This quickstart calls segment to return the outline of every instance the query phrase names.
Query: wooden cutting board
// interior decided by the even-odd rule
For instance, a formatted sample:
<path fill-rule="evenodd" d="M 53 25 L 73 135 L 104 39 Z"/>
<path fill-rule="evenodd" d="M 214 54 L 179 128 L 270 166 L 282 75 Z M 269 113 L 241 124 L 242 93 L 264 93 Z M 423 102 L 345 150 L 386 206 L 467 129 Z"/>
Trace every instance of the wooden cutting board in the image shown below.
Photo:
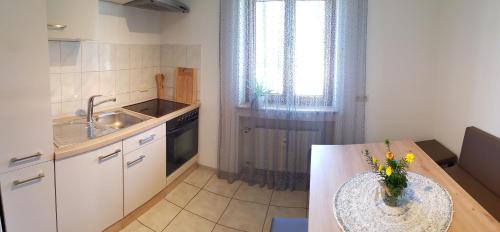
<path fill-rule="evenodd" d="M 196 103 L 197 99 L 197 87 L 196 70 L 189 68 L 180 68 L 180 67 L 176 69 L 175 89 L 175 93 L 174 100 L 182 103 L 191 104 Z"/>

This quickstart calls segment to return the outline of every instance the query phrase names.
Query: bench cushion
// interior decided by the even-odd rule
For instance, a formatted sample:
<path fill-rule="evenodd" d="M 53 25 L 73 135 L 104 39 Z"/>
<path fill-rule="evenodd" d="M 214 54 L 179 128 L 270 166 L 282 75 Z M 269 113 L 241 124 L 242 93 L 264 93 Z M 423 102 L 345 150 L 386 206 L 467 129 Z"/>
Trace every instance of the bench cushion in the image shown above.
<path fill-rule="evenodd" d="M 500 198 L 493 193 L 480 183 L 471 175 L 459 166 L 452 166 L 454 167 L 445 168 L 445 171 L 466 191 L 494 217 L 500 222 Z"/>
<path fill-rule="evenodd" d="M 272 219 L 271 228 L 271 232 L 307 232 L 308 230 L 308 223 L 307 218 L 274 218 Z"/>
<path fill-rule="evenodd" d="M 452 166 L 456 164 L 457 160 L 457 156 L 443 145 L 436 140 L 427 140 L 423 141 L 417 142 L 415 143 L 440 166 Z"/>
<path fill-rule="evenodd" d="M 477 128 L 473 127 L 468 127 L 466 130 L 463 143 L 459 161 L 459 166 L 471 175 L 484 186 L 498 196 L 500 196 L 500 139 Z"/>

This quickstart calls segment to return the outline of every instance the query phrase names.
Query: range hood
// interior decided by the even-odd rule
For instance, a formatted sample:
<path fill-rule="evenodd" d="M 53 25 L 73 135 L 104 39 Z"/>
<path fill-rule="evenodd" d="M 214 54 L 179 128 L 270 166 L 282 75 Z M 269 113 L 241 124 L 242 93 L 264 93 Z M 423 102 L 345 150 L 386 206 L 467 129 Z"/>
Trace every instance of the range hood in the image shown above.
<path fill-rule="evenodd" d="M 183 3 L 176 0 L 107 0 L 107 1 L 128 6 L 146 9 L 160 11 L 177 12 L 188 13 L 190 9 L 189 8 L 188 6 Z"/>

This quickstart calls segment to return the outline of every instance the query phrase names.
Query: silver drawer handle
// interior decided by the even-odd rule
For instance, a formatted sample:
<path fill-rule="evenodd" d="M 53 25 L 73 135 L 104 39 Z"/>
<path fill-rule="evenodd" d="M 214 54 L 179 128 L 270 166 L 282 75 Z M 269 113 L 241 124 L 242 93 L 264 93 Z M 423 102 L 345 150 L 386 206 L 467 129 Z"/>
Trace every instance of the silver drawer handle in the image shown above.
<path fill-rule="evenodd" d="M 13 165 L 17 165 L 23 163 L 27 161 L 31 162 L 39 159 L 43 154 L 39 152 L 38 152 L 34 154 L 33 155 L 20 158 L 15 158 L 15 157 L 10 160 L 10 163 Z"/>
<path fill-rule="evenodd" d="M 58 24 L 47 24 L 47 28 L 50 30 L 64 30 L 67 26 L 68 25 Z"/>
<path fill-rule="evenodd" d="M 127 167 L 130 167 L 135 165 L 140 162 L 142 162 L 145 157 L 145 155 L 141 155 L 139 158 L 133 161 L 131 161 L 127 162 Z"/>
<path fill-rule="evenodd" d="M 101 156 L 98 157 L 99 161 L 99 162 L 103 162 L 116 156 L 121 152 L 121 149 L 117 149 L 116 151 L 112 153 L 107 155 Z"/>
<path fill-rule="evenodd" d="M 42 173 L 40 173 L 40 174 L 34 177 L 28 179 L 22 180 L 17 180 L 13 181 L 13 185 L 16 186 L 22 185 L 27 183 L 35 181 L 41 179 L 46 176 Z"/>
<path fill-rule="evenodd" d="M 152 134 L 152 135 L 146 138 L 142 139 L 139 140 L 139 144 L 141 145 L 145 145 L 144 144 L 149 142 L 153 140 L 154 140 L 155 134 Z"/>

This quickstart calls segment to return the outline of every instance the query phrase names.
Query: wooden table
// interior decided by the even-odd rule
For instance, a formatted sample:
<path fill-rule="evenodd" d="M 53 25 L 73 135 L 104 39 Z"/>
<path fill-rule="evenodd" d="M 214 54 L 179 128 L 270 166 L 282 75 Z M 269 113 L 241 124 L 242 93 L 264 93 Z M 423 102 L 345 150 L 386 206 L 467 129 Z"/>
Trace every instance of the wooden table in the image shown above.
<path fill-rule="evenodd" d="M 366 162 L 365 157 L 360 153 L 364 150 L 367 149 L 380 160 L 385 158 L 385 146 L 382 142 L 373 144 L 343 145 L 312 145 L 312 152 L 309 203 L 309 226 L 308 228 L 310 232 L 320 232 L 341 231 L 334 215 L 334 207 L 333 200 L 336 193 L 343 183 L 347 181 L 356 174 L 370 170 L 370 166 Z M 423 151 L 413 142 L 409 140 L 403 141 L 393 141 L 391 147 L 397 159 L 401 158 L 405 154 L 410 150 L 416 155 L 415 160 L 410 167 L 410 171 L 429 177 L 440 184 L 449 191 L 453 201 L 453 219 L 449 231 L 500 231 L 500 223 L 492 216 L 466 192 L 441 168 Z"/>

